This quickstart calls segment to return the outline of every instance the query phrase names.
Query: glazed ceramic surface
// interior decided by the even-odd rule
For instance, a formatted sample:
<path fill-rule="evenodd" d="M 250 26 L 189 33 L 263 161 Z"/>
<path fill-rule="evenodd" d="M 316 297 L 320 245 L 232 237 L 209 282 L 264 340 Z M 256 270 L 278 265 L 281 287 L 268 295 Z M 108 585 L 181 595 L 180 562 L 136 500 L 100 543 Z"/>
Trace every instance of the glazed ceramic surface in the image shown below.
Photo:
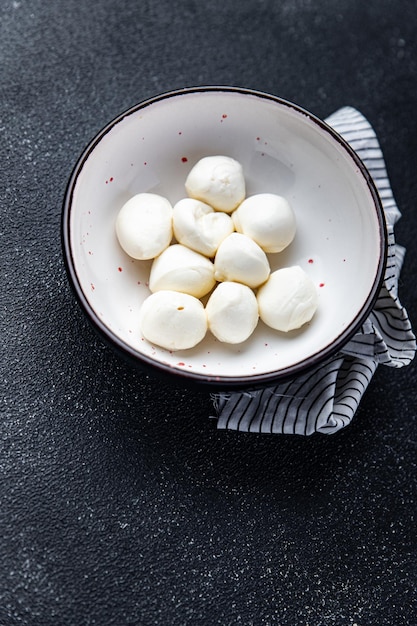
<path fill-rule="evenodd" d="M 324 124 L 296 106 L 265 94 L 230 88 L 199 88 L 166 94 L 138 105 L 109 124 L 88 147 L 78 162 L 68 186 L 63 215 L 64 251 L 71 281 L 80 302 L 93 324 L 119 349 L 142 363 L 199 381 L 216 384 L 248 386 L 299 373 L 340 349 L 369 313 L 379 288 L 384 267 L 385 235 L 382 211 L 375 191 L 366 171 L 344 142 Z M 191 350 L 171 352 L 151 344 L 142 337 L 138 322 L 141 303 L 149 295 L 148 280 L 151 261 L 134 261 L 123 252 L 115 236 L 115 219 L 122 205 L 135 193 L 150 192 L 165 196 L 173 203 L 186 196 L 184 185 L 188 172 L 199 159 L 209 155 L 226 155 L 236 159 L 243 165 L 248 195 L 269 192 L 285 196 L 296 213 L 297 231 L 293 242 L 284 252 L 268 255 L 272 270 L 298 264 L 313 278 L 319 296 L 318 309 L 311 323 L 287 334 L 271 330 L 260 321 L 253 335 L 244 343 L 237 345 L 222 344 L 208 332 L 203 342 Z"/>

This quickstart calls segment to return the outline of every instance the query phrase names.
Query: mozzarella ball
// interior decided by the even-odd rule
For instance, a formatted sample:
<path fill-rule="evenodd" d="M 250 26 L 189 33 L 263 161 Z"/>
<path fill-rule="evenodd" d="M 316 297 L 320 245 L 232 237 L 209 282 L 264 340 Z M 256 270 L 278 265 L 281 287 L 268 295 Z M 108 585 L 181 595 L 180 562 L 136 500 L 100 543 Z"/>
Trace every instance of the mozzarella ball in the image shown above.
<path fill-rule="evenodd" d="M 193 198 L 200 200 L 208 204 L 217 210 L 231 213 L 242 201 L 245 196 L 245 181 L 242 167 L 240 163 L 232 158 L 225 156 L 209 156 L 203 158 L 196 163 L 189 173 L 185 183 L 185 187 L 188 195 Z"/>
<path fill-rule="evenodd" d="M 234 212 L 232 216 L 236 230 L 252 238 L 265 252 L 272 253 L 280 252 L 293 241 L 296 230 L 296 221 L 294 213 L 288 201 L 284 197 L 269 193 L 264 193 L 251 196 L 245 199 Z"/>
<path fill-rule="evenodd" d="M 217 281 L 229 281 L 242 283 L 250 287 L 255 288 L 267 280 L 270 273 L 270 268 L 268 260 L 264 251 L 250 238 L 245 235 L 238 233 L 232 233 L 222 241 L 217 251 L 214 262 L 214 267 L 215 271 L 214 276 Z"/>
<path fill-rule="evenodd" d="M 257 296 L 260 317 L 264 323 L 276 330 L 287 332 L 299 328 L 311 320 L 318 306 L 318 296 L 316 288 L 310 277 L 298 265 L 286 268 L 280 269 L 272 273 L 266 283 L 259 288 Z"/>
<path fill-rule="evenodd" d="M 210 296 L 206 306 L 206 311 L 208 324 L 208 328 L 217 339 L 222 342 L 233 344 L 241 343 L 248 339 L 255 329 L 257 325 L 259 316 L 258 311 L 258 306 L 255 294 L 248 286 L 239 283 L 231 282 L 218 283 L 218 285 Z"/>
<path fill-rule="evenodd" d="M 173 235 L 172 220 L 172 207 L 169 201 L 165 198 L 156 194 L 146 193 L 141 193 L 134 196 L 123 205 L 116 218 L 116 232 L 119 243 L 125 252 L 134 259 L 145 260 L 154 258 L 162 252 L 170 243 Z"/>
<path fill-rule="evenodd" d="M 214 271 L 214 265 L 208 258 L 180 244 L 174 244 L 165 249 L 153 262 L 151 268 L 149 282 L 149 287 L 152 292 L 163 290 L 172 290 L 187 293 L 197 298 L 201 298 L 211 290 L 215 284 Z"/>
<path fill-rule="evenodd" d="M 174 235 L 178 242 L 208 257 L 213 257 L 221 241 L 234 230 L 233 220 L 230 216 L 223 212 L 214 211 L 212 207 L 198 200 L 191 198 L 184 198 L 175 204 L 173 210 L 173 227 Z"/>
<path fill-rule="evenodd" d="M 204 337 L 207 331 L 207 319 L 204 307 L 200 300 L 188 294 L 166 290 L 152 294 L 145 299 L 140 310 L 139 321 L 142 335 L 150 342 L 168 350 L 183 350 L 191 348 L 198 344 Z"/>

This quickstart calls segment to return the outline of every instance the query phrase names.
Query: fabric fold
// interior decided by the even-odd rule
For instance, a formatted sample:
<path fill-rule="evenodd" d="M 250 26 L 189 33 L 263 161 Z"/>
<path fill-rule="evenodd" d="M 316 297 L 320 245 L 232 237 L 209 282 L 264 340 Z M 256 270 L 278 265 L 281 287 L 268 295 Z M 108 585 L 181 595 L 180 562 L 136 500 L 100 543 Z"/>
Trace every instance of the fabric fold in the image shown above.
<path fill-rule="evenodd" d="M 220 392 L 212 395 L 218 428 L 257 433 L 310 435 L 316 432 L 328 434 L 334 433 L 350 424 L 356 412 L 362 397 L 379 365 L 398 368 L 408 365 L 415 356 L 416 340 L 406 311 L 398 298 L 398 282 L 406 250 L 395 242 L 394 227 L 401 215 L 392 193 L 382 152 L 374 130 L 365 117 L 353 107 L 344 107 L 327 118 L 326 122 L 348 142 L 367 168 L 379 193 L 385 215 L 388 238 L 387 260 L 383 284 L 372 311 L 359 330 L 344 347 L 340 353 L 329 359 L 311 372 L 280 384 L 259 390 Z"/>

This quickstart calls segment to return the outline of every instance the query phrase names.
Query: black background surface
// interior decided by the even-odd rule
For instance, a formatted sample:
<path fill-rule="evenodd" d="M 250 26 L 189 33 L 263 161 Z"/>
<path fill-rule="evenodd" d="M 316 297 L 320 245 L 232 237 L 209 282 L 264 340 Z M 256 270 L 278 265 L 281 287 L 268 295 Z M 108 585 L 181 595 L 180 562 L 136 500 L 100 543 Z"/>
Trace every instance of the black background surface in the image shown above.
<path fill-rule="evenodd" d="M 350 427 L 333 436 L 292 437 L 248 435 L 216 431 L 209 393 L 171 388 L 128 367 L 95 337 L 74 299 L 65 274 L 60 247 L 60 212 L 67 179 L 83 147 L 105 124 L 125 109 L 160 92 L 192 85 L 227 84 L 267 91 L 295 102 L 323 118 L 345 104 L 356 107 L 369 119 L 380 139 L 397 203 L 403 215 L 396 228 L 397 241 L 408 249 L 399 287 L 400 297 L 416 327 L 417 216 L 415 207 L 417 187 L 417 2 L 413 0 L 216 0 L 148 1 L 2 0 L 0 7 L 0 62 L 1 306 L 2 326 L 0 454 L 0 626 L 56 626 L 193 625 L 388 626 L 416 625 L 416 489 L 417 483 L 416 364 L 397 371 L 380 366 Z"/>

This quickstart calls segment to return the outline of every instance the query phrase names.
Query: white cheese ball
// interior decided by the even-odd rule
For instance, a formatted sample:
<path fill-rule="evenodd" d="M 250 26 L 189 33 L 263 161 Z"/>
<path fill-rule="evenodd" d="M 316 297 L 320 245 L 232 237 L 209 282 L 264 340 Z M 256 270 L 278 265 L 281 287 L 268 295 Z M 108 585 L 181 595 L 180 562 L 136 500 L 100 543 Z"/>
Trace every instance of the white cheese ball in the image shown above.
<path fill-rule="evenodd" d="M 181 244 L 174 244 L 165 249 L 153 262 L 151 267 L 149 281 L 149 287 L 152 292 L 163 290 L 169 290 L 182 292 L 200 298 L 207 294 L 215 286 L 214 269 L 214 265 L 208 258 L 200 254 Z"/>
<path fill-rule="evenodd" d="M 208 324 L 208 328 L 217 339 L 222 342 L 233 344 L 241 343 L 248 339 L 255 329 L 257 325 L 259 317 L 257 300 L 253 291 L 247 286 L 239 283 L 231 282 L 218 283 L 218 285 L 211 295 L 206 305 L 206 311 Z"/>
<path fill-rule="evenodd" d="M 242 167 L 240 163 L 232 158 L 225 156 L 209 156 L 203 158 L 196 163 L 189 173 L 185 183 L 185 187 L 188 195 L 193 198 L 200 200 L 208 204 L 217 210 L 230 213 L 241 203 L 245 196 L 245 181 Z"/>
<path fill-rule="evenodd" d="M 298 265 L 286 268 L 280 269 L 272 273 L 266 283 L 259 288 L 257 296 L 260 317 L 264 323 L 276 330 L 287 332 L 299 328 L 311 320 L 318 306 L 318 296 L 316 288 L 308 274 Z"/>
<path fill-rule="evenodd" d="M 200 300 L 188 294 L 166 290 L 152 294 L 146 298 L 141 307 L 139 317 L 139 321 L 142 334 L 150 343 L 155 344 L 168 350 L 183 350 L 192 348 L 200 342 L 205 337 L 207 330 L 207 319 L 204 307 Z"/>
<path fill-rule="evenodd" d="M 152 259 L 161 253 L 170 243 L 173 235 L 172 220 L 172 207 L 169 201 L 160 195 L 148 193 L 141 193 L 134 196 L 123 205 L 116 218 L 116 232 L 119 243 L 125 252 L 134 259 L 143 260 Z"/>
<path fill-rule="evenodd" d="M 232 233 L 222 241 L 217 251 L 214 262 L 214 267 L 215 271 L 214 276 L 217 281 L 229 281 L 242 283 L 250 287 L 255 288 L 262 284 L 268 279 L 270 272 L 270 267 L 269 262 L 265 253 L 253 240 L 245 235 L 238 233 Z"/>
<path fill-rule="evenodd" d="M 247 197 L 233 213 L 232 217 L 236 230 L 252 238 L 265 252 L 274 253 L 282 251 L 293 241 L 296 231 L 296 222 L 295 215 L 288 201 L 281 196 L 269 193 L 263 193 Z"/>
<path fill-rule="evenodd" d="M 202 254 L 209 257 L 213 257 L 221 241 L 228 235 L 234 231 L 234 225 L 231 217 L 223 212 L 216 211 L 207 204 L 192 198 L 184 198 L 175 204 L 173 208 L 173 227 L 174 235 L 178 242 L 189 247 Z"/>

